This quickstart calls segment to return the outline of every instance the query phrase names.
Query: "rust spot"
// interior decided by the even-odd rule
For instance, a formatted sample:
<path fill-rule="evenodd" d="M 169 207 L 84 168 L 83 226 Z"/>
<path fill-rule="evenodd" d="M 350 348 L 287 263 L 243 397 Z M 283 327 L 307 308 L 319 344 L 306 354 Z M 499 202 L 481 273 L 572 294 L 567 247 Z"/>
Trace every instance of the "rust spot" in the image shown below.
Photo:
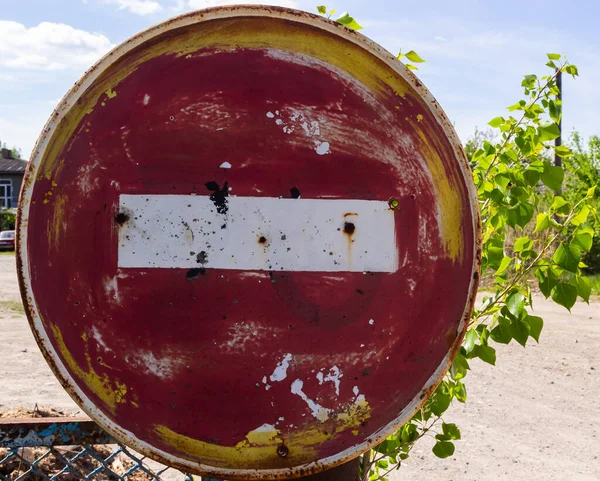
<path fill-rule="evenodd" d="M 416 197 L 416 195 L 415 194 L 411 194 L 410 197 L 413 201 Z"/>
<path fill-rule="evenodd" d="M 355 231 L 356 228 L 354 223 L 350 222 L 345 222 L 344 227 L 344 232 L 347 234 L 352 235 Z"/>
<path fill-rule="evenodd" d="M 445 336 L 447 345 L 448 348 L 451 349 L 458 335 L 457 329 L 451 326 L 448 331 L 447 331 Z"/>
<path fill-rule="evenodd" d="M 260 244 L 264 244 L 268 241 L 267 240 L 265 236 L 260 236 L 258 240 L 258 241 Z"/>
<path fill-rule="evenodd" d="M 344 217 L 353 216 L 358 216 L 358 213 L 348 212 L 344 214 Z"/>
<path fill-rule="evenodd" d="M 289 453 L 289 451 L 288 447 L 283 444 L 282 444 L 277 447 L 277 455 L 281 457 L 287 457 Z"/>
<path fill-rule="evenodd" d="M 120 212 L 115 216 L 115 220 L 117 224 L 121 226 L 125 224 L 130 218 L 128 215 L 122 212 Z"/>

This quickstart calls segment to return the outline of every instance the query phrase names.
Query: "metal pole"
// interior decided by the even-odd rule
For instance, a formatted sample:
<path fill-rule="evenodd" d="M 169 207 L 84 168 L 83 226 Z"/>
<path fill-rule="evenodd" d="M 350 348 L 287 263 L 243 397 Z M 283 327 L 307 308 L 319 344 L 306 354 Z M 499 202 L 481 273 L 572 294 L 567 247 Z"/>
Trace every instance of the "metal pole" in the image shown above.
<path fill-rule="evenodd" d="M 361 456 L 339 466 L 311 475 L 295 479 L 294 481 L 358 481 L 360 477 L 359 472 Z M 202 477 L 202 481 L 222 481 L 209 477 Z"/>
<path fill-rule="evenodd" d="M 360 457 L 336 467 L 313 475 L 300 478 L 298 481 L 359 481 L 359 469 L 361 456 Z"/>
<path fill-rule="evenodd" d="M 557 100 L 561 110 L 561 116 L 559 119 L 558 126 L 560 134 L 555 140 L 555 148 L 556 148 L 562 145 L 562 71 L 559 71 L 557 75 L 556 82 L 557 87 L 558 91 Z M 562 159 L 555 152 L 554 159 L 554 166 L 562 166 Z"/>

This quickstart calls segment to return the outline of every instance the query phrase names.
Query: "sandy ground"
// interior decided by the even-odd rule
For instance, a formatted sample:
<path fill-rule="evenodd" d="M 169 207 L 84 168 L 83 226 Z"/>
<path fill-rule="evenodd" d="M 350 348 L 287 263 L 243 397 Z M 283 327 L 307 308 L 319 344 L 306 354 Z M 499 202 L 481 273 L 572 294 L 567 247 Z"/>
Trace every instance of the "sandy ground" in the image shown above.
<path fill-rule="evenodd" d="M 477 360 L 472 361 L 473 371 L 466 378 L 469 399 L 465 405 L 453 404 L 446 418 L 446 422 L 454 422 L 461 428 L 463 440 L 457 442 L 455 456 L 439 461 L 430 451 L 433 440 L 426 439 L 418 445 L 400 470 L 390 476 L 392 480 L 431 481 L 490 481 L 503 480 L 526 481 L 599 481 L 600 474 L 600 303 L 578 304 L 571 314 L 540 297 L 534 297 L 535 311 L 546 320 L 539 346 L 533 343 L 525 349 L 518 345 L 497 346 L 497 366 L 493 367 Z M 67 413 L 79 412 L 77 407 L 56 381 L 39 352 L 23 314 L 7 307 L 6 301 L 20 301 L 13 256 L 0 256 L 0 320 L 1 324 L 0 411 L 20 406 L 30 408 L 36 404 L 53 407 Z"/>

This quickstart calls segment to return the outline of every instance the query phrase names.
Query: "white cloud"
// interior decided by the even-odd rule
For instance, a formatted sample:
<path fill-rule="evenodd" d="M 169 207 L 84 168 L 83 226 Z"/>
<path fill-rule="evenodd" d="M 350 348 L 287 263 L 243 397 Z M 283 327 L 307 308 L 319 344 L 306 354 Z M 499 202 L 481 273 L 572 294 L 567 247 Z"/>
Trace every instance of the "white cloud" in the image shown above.
<path fill-rule="evenodd" d="M 140 15 L 144 16 L 154 14 L 163 11 L 163 7 L 156 1 L 152 0 L 106 0 L 108 3 L 117 5 L 119 10 L 126 10 L 134 14 Z"/>
<path fill-rule="evenodd" d="M 29 28 L 18 22 L 0 20 L 0 30 L 2 34 L 0 38 L 0 67 L 19 70 L 57 70 L 73 68 L 80 69 L 88 67 L 114 46 L 105 35 L 77 29 L 65 24 L 42 22 L 37 26 Z"/>
<path fill-rule="evenodd" d="M 271 5 L 293 8 L 297 8 L 297 2 L 294 0 L 245 0 L 240 2 L 224 0 L 189 0 L 188 3 L 189 7 L 193 9 L 200 9 L 219 6 L 235 4 L 241 3 L 246 4 Z"/>

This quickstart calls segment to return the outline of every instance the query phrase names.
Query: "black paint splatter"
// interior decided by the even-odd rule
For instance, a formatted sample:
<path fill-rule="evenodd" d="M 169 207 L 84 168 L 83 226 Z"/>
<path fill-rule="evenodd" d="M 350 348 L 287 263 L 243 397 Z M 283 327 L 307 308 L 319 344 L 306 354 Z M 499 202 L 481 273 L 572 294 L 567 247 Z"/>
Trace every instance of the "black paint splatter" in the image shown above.
<path fill-rule="evenodd" d="M 208 254 L 205 252 L 207 251 L 201 251 L 201 252 L 197 254 L 196 259 L 197 263 L 204 265 L 205 264 L 208 262 Z"/>
<path fill-rule="evenodd" d="M 290 190 L 291 196 L 293 199 L 297 199 L 300 198 L 300 192 L 298 188 L 294 186 Z"/>
<path fill-rule="evenodd" d="M 187 271 L 186 275 L 186 279 L 188 280 L 192 280 L 196 279 L 199 275 L 205 275 L 207 269 L 203 268 L 192 268 Z"/>
<path fill-rule="evenodd" d="M 228 184 L 226 181 L 221 189 L 218 183 L 214 181 L 209 182 L 205 183 L 205 186 L 208 190 L 214 192 L 210 195 L 210 199 L 214 204 L 218 213 L 222 214 L 226 214 L 228 210 L 228 204 L 227 200 L 228 192 Z"/>

